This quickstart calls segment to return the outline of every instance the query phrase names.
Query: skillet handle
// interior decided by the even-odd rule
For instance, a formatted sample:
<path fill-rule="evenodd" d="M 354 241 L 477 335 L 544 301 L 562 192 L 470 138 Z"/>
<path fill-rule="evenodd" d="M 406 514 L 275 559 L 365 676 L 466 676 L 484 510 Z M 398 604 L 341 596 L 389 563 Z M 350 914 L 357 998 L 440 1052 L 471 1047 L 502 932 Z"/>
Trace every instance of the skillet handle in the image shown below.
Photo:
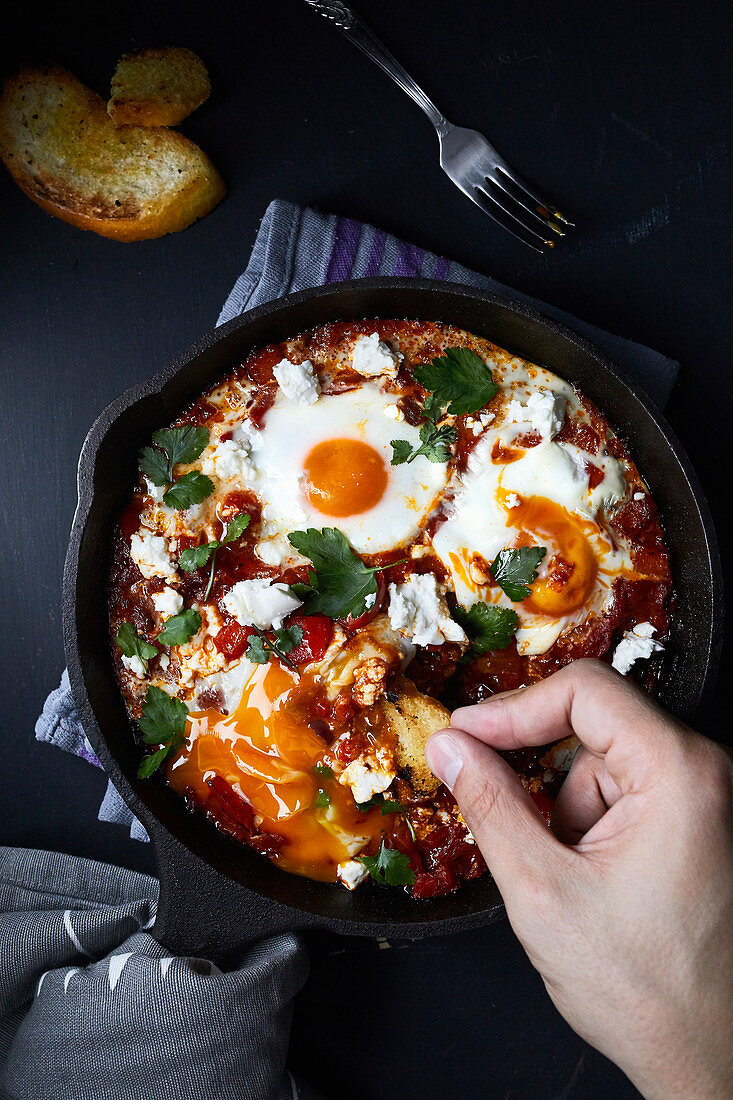
<path fill-rule="evenodd" d="M 222 875 L 192 853 L 169 834 L 156 830 L 153 840 L 156 852 L 160 882 L 160 893 L 156 918 L 150 934 L 174 954 L 200 956 L 224 967 L 235 964 L 242 951 L 256 941 L 279 932 L 298 931 L 317 925 L 317 918 L 266 899 Z"/>

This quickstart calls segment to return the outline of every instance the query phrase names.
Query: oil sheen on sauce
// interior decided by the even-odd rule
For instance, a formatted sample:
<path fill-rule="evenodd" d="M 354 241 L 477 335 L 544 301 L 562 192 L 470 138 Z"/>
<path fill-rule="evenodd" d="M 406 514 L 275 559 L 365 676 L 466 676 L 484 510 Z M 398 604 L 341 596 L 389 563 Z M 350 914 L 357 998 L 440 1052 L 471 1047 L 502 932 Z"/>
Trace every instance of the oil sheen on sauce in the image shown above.
<path fill-rule="evenodd" d="M 358 812 L 349 788 L 332 781 L 327 782 L 329 805 L 317 806 L 318 790 L 325 784 L 313 770 L 314 764 L 329 763 L 330 758 L 323 739 L 288 707 L 289 698 L 298 681 L 293 673 L 275 661 L 266 665 L 254 665 L 237 709 L 229 716 L 212 709 L 189 713 L 186 744 L 169 769 L 168 779 L 172 787 L 183 795 L 188 789 L 199 804 L 204 806 L 210 794 L 206 779 L 219 775 L 253 808 L 261 830 L 283 838 L 283 844 L 273 860 L 285 870 L 322 881 L 335 881 L 338 864 L 351 858 L 355 849 L 362 850 L 370 838 L 381 835 L 381 811 Z"/>

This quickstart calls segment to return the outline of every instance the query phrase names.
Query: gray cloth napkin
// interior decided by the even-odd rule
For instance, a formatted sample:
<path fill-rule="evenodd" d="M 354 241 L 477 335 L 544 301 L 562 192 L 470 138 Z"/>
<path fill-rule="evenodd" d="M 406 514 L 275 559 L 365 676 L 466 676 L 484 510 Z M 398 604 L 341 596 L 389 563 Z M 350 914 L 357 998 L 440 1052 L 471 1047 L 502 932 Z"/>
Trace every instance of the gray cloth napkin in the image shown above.
<path fill-rule="evenodd" d="M 246 271 L 240 276 L 223 307 L 217 323 L 228 321 L 256 306 L 292 292 L 349 279 L 381 276 L 420 277 L 454 282 L 506 293 L 508 288 L 492 279 L 399 239 L 378 228 L 347 218 L 328 215 L 277 199 L 270 204 L 263 218 Z M 592 341 L 629 372 L 660 407 L 667 403 L 680 365 L 651 349 L 604 331 L 511 289 L 511 296 L 564 323 Z M 68 677 L 64 672 L 60 687 L 50 694 L 36 726 L 36 739 L 54 744 L 101 766 L 84 734 L 70 691 Z M 110 782 L 99 812 L 99 820 L 127 825 L 133 838 L 147 840 L 147 834 Z"/>
<path fill-rule="evenodd" d="M 147 875 L 57 853 L 0 848 L 0 1097 L 9 1100 L 318 1100 L 311 1088 L 296 1083 L 285 1068 L 293 998 L 304 983 L 308 966 L 304 947 L 294 934 L 278 934 L 250 947 L 234 970 L 224 973 L 206 959 L 173 956 L 146 931 L 154 921 L 159 884 Z"/>

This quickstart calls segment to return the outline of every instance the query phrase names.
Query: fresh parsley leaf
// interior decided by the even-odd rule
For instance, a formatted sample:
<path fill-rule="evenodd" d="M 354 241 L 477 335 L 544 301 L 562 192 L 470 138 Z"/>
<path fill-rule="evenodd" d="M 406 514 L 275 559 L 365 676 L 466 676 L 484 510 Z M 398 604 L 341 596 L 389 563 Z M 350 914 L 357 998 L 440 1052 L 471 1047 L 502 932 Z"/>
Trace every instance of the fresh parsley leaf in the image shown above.
<path fill-rule="evenodd" d="M 202 620 L 200 614 L 191 608 L 189 608 L 169 618 L 165 621 L 163 630 L 157 635 L 157 640 L 168 646 L 177 646 L 185 644 L 200 628 Z"/>
<path fill-rule="evenodd" d="M 208 584 L 203 597 L 204 601 L 208 598 L 213 582 L 214 576 L 216 552 L 222 545 L 226 545 L 240 538 L 250 523 L 250 516 L 246 513 L 240 513 L 229 523 L 221 540 L 215 540 L 183 551 L 179 559 L 179 565 L 185 572 L 191 572 L 206 565 L 211 559 L 211 566 Z"/>
<path fill-rule="evenodd" d="M 405 811 L 406 807 L 402 803 L 386 799 L 384 799 L 381 808 L 381 814 L 384 816 Z"/>
<path fill-rule="evenodd" d="M 289 541 L 299 552 L 312 561 L 315 570 L 309 573 L 311 592 L 305 597 L 304 610 L 306 614 L 323 614 L 334 619 L 349 617 L 358 618 L 366 609 L 366 598 L 377 593 L 375 574 L 386 567 L 368 568 L 351 548 L 343 533 L 334 528 L 324 528 L 320 530 L 310 528 L 305 531 L 291 532 L 288 536 Z"/>
<path fill-rule="evenodd" d="M 435 393 L 429 393 L 425 399 L 422 406 L 422 414 L 425 419 L 433 423 L 435 423 L 441 419 L 444 414 L 444 409 L 439 399 Z"/>
<path fill-rule="evenodd" d="M 397 886 L 410 885 L 414 884 L 416 877 L 409 863 L 408 857 L 395 849 L 387 848 L 382 840 L 379 851 L 375 857 L 363 856 L 358 857 L 359 861 L 366 867 L 374 881 L 381 885 Z"/>
<path fill-rule="evenodd" d="M 212 542 L 184 550 L 179 557 L 179 565 L 186 572 L 191 572 L 204 566 L 215 552 L 219 544 L 216 540 Z"/>
<path fill-rule="evenodd" d="M 166 506 L 179 510 L 185 509 L 206 499 L 214 490 L 214 485 L 211 479 L 196 469 L 185 474 L 174 482 L 173 486 L 163 495 L 163 501 Z"/>
<path fill-rule="evenodd" d="M 156 646 L 148 642 L 138 634 L 133 623 L 129 622 L 123 622 L 116 634 L 116 641 L 123 654 L 129 658 L 136 657 L 144 661 L 151 659 L 157 655 L 159 651 Z"/>
<path fill-rule="evenodd" d="M 491 574 L 511 600 L 519 602 L 530 595 L 530 586 L 537 578 L 537 568 L 547 552 L 545 547 L 523 547 L 518 549 L 505 549 L 499 552 L 490 567 Z"/>
<path fill-rule="evenodd" d="M 299 625 L 289 627 L 273 631 L 274 639 L 256 627 L 252 627 L 254 631 L 249 640 L 245 656 L 254 663 L 265 664 L 269 662 L 270 658 L 274 655 L 294 671 L 297 667 L 285 656 L 299 645 L 303 637 L 303 630 Z"/>
<path fill-rule="evenodd" d="M 315 808 L 325 808 L 329 806 L 331 801 L 330 797 L 326 791 L 322 788 L 319 788 L 314 803 Z"/>
<path fill-rule="evenodd" d="M 391 440 L 391 445 L 393 453 L 391 461 L 391 466 L 400 465 L 404 463 L 412 461 L 413 458 L 417 457 L 417 449 L 413 454 L 413 449 L 408 440 Z"/>
<path fill-rule="evenodd" d="M 145 476 L 156 486 L 166 485 L 172 478 L 169 461 L 166 452 L 152 447 L 145 447 L 139 453 L 139 466 Z"/>
<path fill-rule="evenodd" d="M 265 635 L 255 634 L 250 637 L 245 654 L 245 655 L 251 662 L 259 664 L 268 664 L 273 651 L 267 647 L 267 641 Z"/>
<path fill-rule="evenodd" d="M 240 513 L 231 520 L 221 540 L 222 545 L 228 544 L 240 538 L 249 525 L 251 516 L 246 513 Z"/>
<path fill-rule="evenodd" d="M 141 471 L 156 485 L 163 485 L 173 481 L 173 467 L 178 463 L 192 463 L 202 452 L 209 441 L 209 431 L 201 426 L 186 425 L 176 428 L 159 430 L 152 435 L 155 448 L 149 447 L 142 449 L 139 457 Z"/>
<path fill-rule="evenodd" d="M 515 610 L 477 602 L 468 611 L 458 606 L 454 612 L 454 617 L 466 633 L 471 644 L 470 651 L 471 655 L 478 656 L 490 651 L 504 649 L 510 644 L 518 624 L 518 617 Z"/>
<path fill-rule="evenodd" d="M 311 770 L 317 775 L 324 778 L 334 778 L 334 771 L 330 766 L 323 764 L 314 764 Z"/>
<path fill-rule="evenodd" d="M 143 736 L 143 740 L 148 744 L 157 744 L 162 746 L 153 754 L 143 758 L 138 769 L 138 777 L 147 778 L 162 764 L 167 757 L 178 750 L 185 740 L 185 731 L 188 712 L 186 705 L 179 699 L 171 696 L 155 686 L 151 686 L 146 694 L 138 724 Z"/>
<path fill-rule="evenodd" d="M 486 405 L 495 395 L 499 387 L 493 380 L 491 370 L 478 354 L 465 347 L 447 348 L 443 356 L 434 357 L 429 363 L 417 365 L 413 371 L 414 378 L 427 390 L 434 394 L 441 407 L 446 407 L 449 413 L 456 415 L 474 412 Z"/>
<path fill-rule="evenodd" d="M 363 813 L 368 811 L 380 804 L 381 800 L 381 795 L 376 794 L 366 801 L 361 803 L 354 801 L 358 811 Z"/>

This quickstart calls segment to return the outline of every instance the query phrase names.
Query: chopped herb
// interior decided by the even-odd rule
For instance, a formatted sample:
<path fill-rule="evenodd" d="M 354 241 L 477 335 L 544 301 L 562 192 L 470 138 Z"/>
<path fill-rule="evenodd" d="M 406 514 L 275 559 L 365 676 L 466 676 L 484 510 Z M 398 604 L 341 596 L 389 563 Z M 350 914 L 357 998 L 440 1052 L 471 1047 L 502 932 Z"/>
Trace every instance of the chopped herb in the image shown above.
<path fill-rule="evenodd" d="M 202 620 L 200 614 L 190 607 L 166 620 L 162 631 L 157 635 L 157 640 L 168 646 L 176 646 L 183 645 L 200 630 Z"/>
<path fill-rule="evenodd" d="M 250 638 L 245 655 L 252 663 L 267 664 L 274 655 L 295 672 L 297 667 L 285 656 L 301 643 L 303 636 L 303 629 L 299 626 L 295 625 L 273 631 L 273 637 L 256 627 L 250 627 L 255 632 Z"/>
<path fill-rule="evenodd" d="M 140 469 L 154 485 L 160 486 L 172 483 L 174 466 L 179 463 L 191 463 L 202 453 L 209 440 L 209 433 L 206 427 L 187 425 L 182 427 L 156 431 L 152 436 L 155 447 L 145 447 L 139 454 Z"/>
<path fill-rule="evenodd" d="M 450 460 L 452 453 L 452 446 L 456 438 L 456 429 L 449 425 L 439 427 L 431 422 L 421 427 L 419 433 L 421 445 L 413 449 L 408 441 L 402 440 L 392 440 L 391 445 L 393 450 L 392 465 L 398 465 L 411 462 L 422 455 L 431 461 L 437 463 L 445 463 Z"/>
<path fill-rule="evenodd" d="M 406 808 L 402 803 L 386 799 L 382 803 L 381 810 L 382 816 L 403 812 Z"/>
<path fill-rule="evenodd" d="M 330 805 L 330 797 L 326 791 L 322 788 L 319 788 L 315 799 L 314 806 L 319 809 L 326 808 Z"/>
<path fill-rule="evenodd" d="M 183 510 L 206 499 L 214 490 L 214 485 L 211 479 L 196 469 L 185 474 L 176 480 L 172 486 L 163 496 L 163 501 L 165 505 L 177 510 Z"/>
<path fill-rule="evenodd" d="M 530 595 L 530 586 L 537 578 L 537 568 L 547 552 L 545 547 L 523 547 L 518 549 L 505 549 L 499 552 L 490 567 L 491 574 L 511 600 L 519 602 Z"/>
<path fill-rule="evenodd" d="M 138 723 L 145 743 L 162 745 L 156 752 L 143 758 L 138 769 L 138 777 L 147 778 L 173 753 L 179 749 L 185 740 L 185 731 L 188 712 L 186 705 L 179 699 L 152 685 L 147 691 Z"/>
<path fill-rule="evenodd" d="M 518 624 L 518 617 L 515 610 L 479 602 L 474 604 L 468 611 L 460 607 L 455 608 L 453 616 L 466 633 L 471 644 L 469 652 L 471 656 L 478 656 L 490 651 L 504 649 L 510 644 Z"/>
<path fill-rule="evenodd" d="M 376 857 L 362 856 L 357 858 L 366 867 L 374 881 L 380 885 L 397 886 L 406 886 L 413 885 L 416 879 L 415 873 L 410 866 L 407 856 L 395 849 L 387 848 L 383 839 Z"/>
<path fill-rule="evenodd" d="M 320 613 L 334 619 L 348 617 L 357 618 L 367 610 L 367 597 L 377 594 L 377 583 L 374 575 L 388 566 L 368 568 L 354 552 L 342 532 L 334 528 L 324 528 L 320 530 L 310 528 L 305 531 L 291 532 L 288 536 L 289 541 L 299 552 L 312 561 L 315 570 L 309 570 L 309 585 L 299 584 L 290 586 L 295 595 L 304 601 L 304 614 Z"/>
<path fill-rule="evenodd" d="M 144 662 L 158 655 L 159 650 L 156 646 L 148 642 L 138 634 L 134 624 L 130 622 L 123 622 L 116 633 L 116 642 L 123 654 L 128 658 L 137 657 Z"/>
<path fill-rule="evenodd" d="M 213 582 L 215 567 L 216 552 L 222 545 L 226 545 L 240 538 L 250 523 L 250 516 L 246 513 L 241 513 L 234 517 L 227 527 L 221 540 L 215 540 L 183 551 L 179 559 L 179 565 L 186 572 L 191 572 L 206 565 L 210 559 L 211 565 L 208 584 L 203 597 L 204 601 L 208 598 Z"/>
<path fill-rule="evenodd" d="M 312 768 L 313 773 L 323 778 L 334 778 L 334 771 L 330 766 L 323 764 L 314 764 Z"/>
<path fill-rule="evenodd" d="M 493 380 L 491 370 L 479 355 L 465 347 L 447 348 L 444 355 L 433 358 L 431 362 L 415 366 L 413 374 L 417 382 L 433 394 L 437 402 L 451 414 L 456 415 L 476 412 L 493 398 L 499 387 Z"/>

